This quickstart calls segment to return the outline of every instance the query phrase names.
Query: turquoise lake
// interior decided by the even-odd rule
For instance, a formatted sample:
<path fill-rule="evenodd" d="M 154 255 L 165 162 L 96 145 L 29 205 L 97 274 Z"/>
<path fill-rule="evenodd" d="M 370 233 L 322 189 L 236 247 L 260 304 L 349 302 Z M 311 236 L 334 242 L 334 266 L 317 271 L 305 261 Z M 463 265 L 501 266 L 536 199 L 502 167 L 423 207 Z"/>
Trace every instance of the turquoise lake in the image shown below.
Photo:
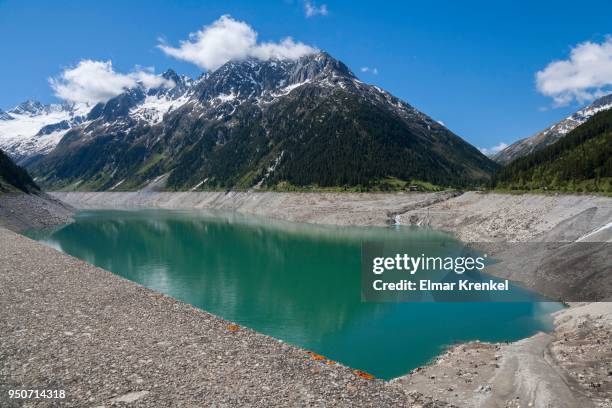
<path fill-rule="evenodd" d="M 79 213 L 74 223 L 53 231 L 28 233 L 33 237 L 48 245 L 126 278 L 239 324 L 312 351 L 384 379 L 394 378 L 430 361 L 451 344 L 477 339 L 483 341 L 513 341 L 553 327 L 550 313 L 562 308 L 558 303 L 530 302 L 445 303 L 441 302 L 365 303 L 361 301 L 360 260 L 362 242 L 411 241 L 431 240 L 456 245 L 460 244 L 448 235 L 429 230 L 401 227 L 345 227 L 319 226 L 261 219 L 225 212 L 139 210 L 135 211 L 88 211 Z"/>

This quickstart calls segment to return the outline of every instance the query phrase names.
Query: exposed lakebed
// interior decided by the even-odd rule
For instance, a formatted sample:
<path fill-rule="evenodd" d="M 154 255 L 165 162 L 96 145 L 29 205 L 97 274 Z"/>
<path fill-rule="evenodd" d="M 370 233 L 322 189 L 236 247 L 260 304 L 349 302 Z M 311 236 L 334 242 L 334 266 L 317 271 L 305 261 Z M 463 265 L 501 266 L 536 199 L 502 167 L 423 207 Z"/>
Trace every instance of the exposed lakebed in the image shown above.
<path fill-rule="evenodd" d="M 46 244 L 157 291 L 164 293 L 229 320 L 385 379 L 396 377 L 428 362 L 450 344 L 477 339 L 484 341 L 513 341 L 553 327 L 550 312 L 560 309 L 559 304 L 534 302 L 440 303 L 365 303 L 361 301 L 360 260 L 361 242 L 434 241 L 457 245 L 457 241 L 448 235 L 434 231 L 402 227 L 339 227 L 292 223 L 245 216 L 230 212 L 139 210 L 135 211 L 87 211 L 77 214 L 75 222 L 57 230 L 28 234 Z"/>

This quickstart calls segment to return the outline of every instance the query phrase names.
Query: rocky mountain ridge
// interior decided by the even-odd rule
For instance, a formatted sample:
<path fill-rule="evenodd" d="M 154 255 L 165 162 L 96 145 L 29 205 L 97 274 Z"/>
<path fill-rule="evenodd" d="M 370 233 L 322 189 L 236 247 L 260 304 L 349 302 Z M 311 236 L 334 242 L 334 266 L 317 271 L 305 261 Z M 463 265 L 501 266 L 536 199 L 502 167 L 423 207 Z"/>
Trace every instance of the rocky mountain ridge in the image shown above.
<path fill-rule="evenodd" d="M 96 104 L 76 125 L 57 123 L 47 130 L 52 134 L 63 132 L 56 145 L 49 149 L 22 159 L 41 184 L 48 188 L 95 190 L 138 189 L 153 184 L 179 190 L 200 189 L 259 188 L 282 185 L 351 186 L 369 186 L 382 180 L 423 180 L 434 184 L 456 186 L 481 183 L 487 179 L 497 166 L 475 148 L 423 113 L 378 87 L 361 82 L 347 66 L 323 52 L 293 60 L 264 60 L 250 59 L 230 62 L 193 80 L 169 70 L 163 74 L 174 86 L 148 89 L 143 86 L 130 89 L 105 103 Z"/>
<path fill-rule="evenodd" d="M 492 156 L 492 159 L 501 164 L 505 165 L 516 159 L 537 151 L 553 144 L 582 124 L 599 112 L 612 109 L 612 93 L 596 100 L 586 107 L 579 110 L 565 119 L 530 137 L 518 141 Z"/>

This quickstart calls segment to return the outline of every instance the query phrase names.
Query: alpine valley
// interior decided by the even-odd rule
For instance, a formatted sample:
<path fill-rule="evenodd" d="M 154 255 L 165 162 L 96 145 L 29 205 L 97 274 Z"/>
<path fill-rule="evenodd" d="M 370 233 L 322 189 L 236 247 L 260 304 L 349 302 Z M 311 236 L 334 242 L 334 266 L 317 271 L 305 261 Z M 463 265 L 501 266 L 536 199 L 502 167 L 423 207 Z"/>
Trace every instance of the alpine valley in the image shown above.
<path fill-rule="evenodd" d="M 11 111 L 0 113 L 0 148 L 29 170 L 39 185 L 46 189 L 81 190 L 135 190 L 145 188 L 184 190 L 304 187 L 372 187 L 396 183 L 423 182 L 433 185 L 459 187 L 485 184 L 499 166 L 438 122 L 382 89 L 362 82 L 343 64 L 323 51 L 294 60 L 265 60 L 249 59 L 230 62 L 193 80 L 169 70 L 163 74 L 167 87 L 149 88 L 139 85 L 108 101 L 91 107 L 60 105 L 43 106 L 30 101 Z"/>

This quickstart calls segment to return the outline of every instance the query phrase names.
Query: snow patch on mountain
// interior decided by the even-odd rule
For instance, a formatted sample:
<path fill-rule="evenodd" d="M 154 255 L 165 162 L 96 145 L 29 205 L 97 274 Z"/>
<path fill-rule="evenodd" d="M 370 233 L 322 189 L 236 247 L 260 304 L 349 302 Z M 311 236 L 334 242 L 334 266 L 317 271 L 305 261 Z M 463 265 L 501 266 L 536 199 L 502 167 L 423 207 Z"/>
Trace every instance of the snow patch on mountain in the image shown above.
<path fill-rule="evenodd" d="M 130 115 L 131 117 L 145 121 L 152 125 L 159 123 L 163 120 L 164 115 L 184 105 L 189 99 L 186 95 L 182 95 L 181 97 L 174 99 L 166 95 L 148 95 L 141 104 L 136 106 L 130 110 Z"/>
<path fill-rule="evenodd" d="M 218 99 L 221 103 L 229 102 L 234 100 L 238 97 L 237 96 L 233 91 L 229 94 L 221 93 L 214 99 Z"/>
<path fill-rule="evenodd" d="M 55 147 L 72 126 L 76 125 L 87 111 L 88 107 L 84 105 L 73 106 L 56 104 L 50 105 L 45 105 L 32 101 L 27 101 L 7 112 L 7 118 L 0 119 L 0 148 L 17 161 L 36 154 L 46 154 Z M 48 125 L 58 125 L 56 129 L 49 129 Z"/>
<path fill-rule="evenodd" d="M 608 110 L 612 108 L 612 101 L 609 103 L 597 105 L 591 105 L 579 111 L 568 117 L 564 121 L 548 129 L 552 129 L 556 128 L 556 131 L 564 135 L 568 133 L 580 125 L 584 123 L 593 116 L 598 113 L 604 111 Z"/>
<path fill-rule="evenodd" d="M 280 89 L 279 90 L 278 92 L 273 94 L 276 97 L 280 96 L 284 96 L 288 94 L 293 90 L 310 82 L 310 80 L 307 80 L 303 81 L 286 86 Z"/>

